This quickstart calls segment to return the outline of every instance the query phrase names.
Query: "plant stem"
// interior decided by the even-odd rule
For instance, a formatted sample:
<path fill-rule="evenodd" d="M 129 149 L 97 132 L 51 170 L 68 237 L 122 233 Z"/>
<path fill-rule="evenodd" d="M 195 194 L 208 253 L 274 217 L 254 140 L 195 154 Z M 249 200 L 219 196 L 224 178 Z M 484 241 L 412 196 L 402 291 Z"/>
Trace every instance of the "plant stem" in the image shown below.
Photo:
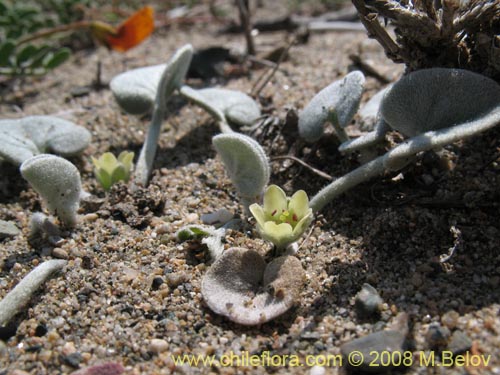
<path fill-rule="evenodd" d="M 344 128 L 341 127 L 338 121 L 338 118 L 335 109 L 333 109 L 333 108 L 329 110 L 328 116 L 328 120 L 330 121 L 334 128 L 336 132 L 337 136 L 341 142 L 341 143 L 348 142 L 350 139 L 346 132 Z"/>
<path fill-rule="evenodd" d="M 233 133 L 233 131 L 227 122 L 226 118 L 223 112 L 217 108 L 211 105 L 211 103 L 204 98 L 201 94 L 194 89 L 187 85 L 183 85 L 179 90 L 179 93 L 187 99 L 191 101 L 205 110 L 215 119 L 219 128 L 222 133 Z"/>
<path fill-rule="evenodd" d="M 21 45 L 38 39 L 45 38 L 54 34 L 85 28 L 91 28 L 92 22 L 90 21 L 78 21 L 73 23 L 62 25 L 47 29 L 42 30 L 33 34 L 25 36 L 26 37 L 21 38 L 17 41 L 17 45 Z"/>
<path fill-rule="evenodd" d="M 488 113 L 483 115 L 480 119 L 472 120 L 462 124 L 439 130 L 427 132 L 409 139 L 385 154 L 359 167 L 336 180 L 322 189 L 314 196 L 310 202 L 310 206 L 314 212 L 321 210 L 324 206 L 343 193 L 357 185 L 383 173 L 387 170 L 397 171 L 407 165 L 413 156 L 420 152 L 429 150 L 443 146 L 478 134 L 500 124 L 500 106 L 493 109 Z"/>
<path fill-rule="evenodd" d="M 0 326 L 4 326 L 27 304 L 34 293 L 49 277 L 53 273 L 63 268 L 67 264 L 67 260 L 56 260 L 52 259 L 42 263 L 25 276 L 0 302 Z"/>

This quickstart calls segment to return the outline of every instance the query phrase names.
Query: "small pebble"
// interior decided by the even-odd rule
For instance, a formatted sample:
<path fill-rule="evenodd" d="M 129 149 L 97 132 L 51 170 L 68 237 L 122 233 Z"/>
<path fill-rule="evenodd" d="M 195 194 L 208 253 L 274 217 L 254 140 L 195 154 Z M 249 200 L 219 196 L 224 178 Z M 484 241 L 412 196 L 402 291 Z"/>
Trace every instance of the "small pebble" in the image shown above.
<path fill-rule="evenodd" d="M 369 284 L 365 283 L 362 288 L 358 293 L 355 298 L 355 306 L 357 311 L 359 315 L 364 316 L 369 316 L 374 315 L 379 313 L 382 305 L 383 301 L 379 294 L 375 288 Z"/>
<path fill-rule="evenodd" d="M 9 221 L 0 220 L 0 239 L 11 237 L 13 237 L 19 234 L 21 232 L 20 231 L 14 223 Z"/>
<path fill-rule="evenodd" d="M 310 370 L 309 374 L 312 375 L 324 375 L 326 372 L 325 368 L 320 366 L 313 366 Z"/>
<path fill-rule="evenodd" d="M 162 277 L 156 277 L 152 280 L 151 289 L 154 290 L 158 290 L 159 288 L 163 283 L 164 282 Z"/>
<path fill-rule="evenodd" d="M 102 364 L 92 366 L 79 370 L 75 372 L 71 373 L 71 375 L 118 375 L 122 374 L 125 370 L 121 364 L 113 362 Z"/>
<path fill-rule="evenodd" d="M 152 339 L 149 346 L 149 350 L 154 353 L 161 353 L 167 351 L 169 347 L 169 345 L 167 341 L 162 339 Z"/>
<path fill-rule="evenodd" d="M 466 352 L 470 349 L 472 345 L 472 341 L 470 339 L 464 332 L 457 330 L 452 335 L 448 345 L 448 350 L 450 350 L 454 355 Z"/>
<path fill-rule="evenodd" d="M 232 219 L 233 219 L 234 215 L 234 214 L 226 209 L 221 209 L 217 211 L 212 213 L 203 214 L 201 215 L 201 219 L 203 223 L 209 225 L 213 225 L 217 227 L 219 227 L 225 224 Z"/>
<path fill-rule="evenodd" d="M 445 347 L 451 334 L 449 329 L 446 327 L 442 327 L 439 323 L 434 323 L 429 326 L 426 336 L 426 339 L 430 349 L 435 349 Z"/>
<path fill-rule="evenodd" d="M 389 353 L 391 358 L 395 358 L 397 352 L 403 353 L 405 349 L 405 337 L 401 332 L 390 330 L 379 331 L 343 344 L 340 348 L 342 354 L 345 359 L 345 363 L 349 365 L 355 364 L 358 370 L 369 371 L 379 370 L 381 372 L 386 372 L 391 368 L 393 368 L 392 364 L 400 361 L 391 361 L 387 366 L 383 366 L 381 362 L 381 356 L 376 356 L 375 353 Z M 357 358 L 362 359 L 358 362 L 354 363 Z M 355 358 L 348 356 L 352 353 L 355 353 L 350 356 L 357 357 Z M 357 355 L 355 352 L 359 352 L 362 354 Z"/>
<path fill-rule="evenodd" d="M 69 257 L 68 253 L 64 249 L 57 247 L 52 250 L 52 256 L 59 259 L 68 259 Z"/>
<path fill-rule="evenodd" d="M 187 273 L 181 272 L 177 272 L 175 273 L 171 273 L 166 276 L 166 281 L 169 287 L 174 288 L 175 288 L 181 284 L 184 283 L 189 280 L 189 275 L 188 277 Z"/>
<path fill-rule="evenodd" d="M 459 313 L 453 310 L 446 312 L 441 318 L 441 323 L 445 326 L 450 329 L 453 329 L 457 326 L 459 317 L 460 317 Z"/>
<path fill-rule="evenodd" d="M 77 352 L 64 356 L 62 358 L 65 364 L 66 364 L 74 368 L 78 368 L 83 358 L 81 354 Z"/>

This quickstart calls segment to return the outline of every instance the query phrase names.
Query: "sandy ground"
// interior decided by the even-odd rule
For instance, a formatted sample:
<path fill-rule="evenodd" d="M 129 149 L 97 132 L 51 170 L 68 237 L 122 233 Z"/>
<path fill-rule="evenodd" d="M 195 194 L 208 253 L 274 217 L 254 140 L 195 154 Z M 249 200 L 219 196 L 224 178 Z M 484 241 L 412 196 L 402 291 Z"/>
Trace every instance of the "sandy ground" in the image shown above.
<path fill-rule="evenodd" d="M 2 163 L 0 219 L 14 221 L 23 232 L 17 237 L 0 241 L 0 297 L 4 296 L 31 268 L 56 254 L 69 258 L 65 271 L 45 284 L 15 321 L 16 334 L 0 343 L 0 374 L 66 374 L 99 363 L 120 362 L 129 374 L 210 373 L 315 373 L 306 367 L 194 367 L 174 365 L 172 355 L 197 354 L 221 356 L 230 352 L 260 354 L 267 350 L 276 355 L 314 355 L 339 354 L 341 344 L 388 326 L 400 311 L 410 314 L 409 341 L 416 353 L 432 348 L 426 333 L 433 322 L 467 335 L 477 352 L 492 356 L 488 369 L 457 367 L 421 367 L 416 361 L 407 374 L 443 373 L 500 373 L 500 315 L 499 194 L 500 176 L 498 172 L 499 130 L 493 130 L 471 140 L 446 147 L 454 167 L 444 170 L 433 156 L 424 155 L 398 175 L 388 175 L 359 186 L 326 207 L 314 220 L 310 235 L 302 241 L 298 255 L 308 278 L 296 307 L 274 321 L 253 328 L 241 327 L 211 312 L 204 304 L 200 291 L 201 278 L 209 266 L 201 245 L 175 242 L 171 235 L 184 224 L 201 222 L 199 215 L 225 208 L 244 218 L 233 188 L 210 142 L 218 129 L 205 113 L 179 99 L 172 100 L 170 117 L 165 121 L 150 187 L 133 193 L 121 184 L 106 195 L 94 179 L 90 157 L 107 151 L 140 150 L 149 119 L 138 119 L 121 112 L 107 88 L 76 97 L 71 94 L 76 88 L 90 84 L 95 75 L 97 61 L 101 61 L 104 81 L 127 69 L 165 62 L 175 49 L 190 42 L 198 49 L 214 44 L 242 50 L 245 44 L 242 35 L 217 35 L 217 26 L 198 25 L 187 28 L 160 30 L 141 46 L 122 55 L 103 50 L 79 52 L 67 64 L 44 77 L 14 85 L 0 108 L 3 118 L 47 113 L 70 119 L 92 131 L 93 141 L 83 156 L 72 160 L 81 171 L 84 189 L 102 200 L 96 207 L 82 207 L 82 222 L 55 250 L 48 243 L 31 246 L 27 239 L 30 214 L 41 209 L 41 201 L 15 169 Z M 319 89 L 351 70 L 349 54 L 358 54 L 394 81 L 404 70 L 386 59 L 381 48 L 362 33 L 333 33 L 313 34 L 308 43 L 293 47 L 288 60 L 261 93 L 261 103 L 267 115 L 277 117 L 275 125 L 263 126 L 255 135 L 271 157 L 290 153 L 336 178 L 357 167 L 357 159 L 340 155 L 336 150 L 337 140 L 328 135 L 312 147 L 298 141 L 293 121 L 284 122 L 288 108 L 301 109 Z M 289 194 L 300 188 L 313 196 L 327 181 L 296 163 L 274 160 L 271 182 L 282 186 Z M 385 301 L 380 317 L 366 320 L 359 318 L 354 308 L 354 297 L 366 281 L 375 287 Z M 244 246 L 266 254 L 271 248 L 248 226 L 245 231 L 230 231 L 226 238 L 226 246 Z M 222 86 L 249 92 L 263 70 L 251 70 L 249 75 L 222 82 Z M 453 244 L 452 225 L 461 231 L 464 243 L 444 266 L 437 261 Z M 261 34 L 255 39 L 260 50 L 285 42 L 284 33 Z M 369 76 L 363 102 L 384 85 Z M 335 366 L 324 368 L 326 374 L 344 373 L 345 369 Z M 352 135 L 360 131 L 357 121 L 350 129 Z M 398 135 L 391 134 L 390 141 L 398 141 Z"/>

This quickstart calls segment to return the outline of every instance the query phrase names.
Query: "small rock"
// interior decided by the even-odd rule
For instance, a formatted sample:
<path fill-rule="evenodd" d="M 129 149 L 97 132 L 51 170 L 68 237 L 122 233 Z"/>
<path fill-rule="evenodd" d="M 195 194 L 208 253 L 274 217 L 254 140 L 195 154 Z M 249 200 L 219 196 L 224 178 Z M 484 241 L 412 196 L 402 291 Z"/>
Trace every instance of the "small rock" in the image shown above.
<path fill-rule="evenodd" d="M 457 330 L 452 335 L 448 345 L 448 350 L 449 350 L 455 355 L 466 352 L 470 349 L 472 345 L 472 341 L 470 339 L 464 332 Z"/>
<path fill-rule="evenodd" d="M 167 341 L 162 339 L 152 339 L 149 346 L 149 350 L 154 353 L 159 353 L 167 351 L 169 347 L 169 345 Z"/>
<path fill-rule="evenodd" d="M 113 362 L 101 364 L 88 367 L 77 371 L 72 373 L 71 375 L 118 375 L 122 374 L 125 370 L 121 364 Z"/>
<path fill-rule="evenodd" d="M 69 257 L 68 253 L 63 249 L 58 247 L 57 247 L 52 250 L 52 256 L 59 259 L 68 259 Z"/>
<path fill-rule="evenodd" d="M 29 375 L 29 373 L 25 371 L 17 369 L 14 370 L 8 374 L 12 375 Z"/>
<path fill-rule="evenodd" d="M 181 284 L 184 283 L 189 280 L 187 273 L 181 272 L 177 272 L 175 273 L 171 273 L 167 275 L 166 280 L 168 286 L 172 288 L 175 288 Z"/>
<path fill-rule="evenodd" d="M 441 318 L 441 323 L 445 326 L 450 329 L 453 329 L 457 326 L 459 317 L 460 317 L 459 313 L 453 310 L 446 312 Z"/>
<path fill-rule="evenodd" d="M 162 278 L 158 276 L 152 280 L 151 289 L 154 290 L 158 290 L 159 288 L 163 283 L 163 278 Z"/>
<path fill-rule="evenodd" d="M 434 323 L 429 326 L 426 336 L 426 339 L 430 349 L 435 349 L 445 347 L 451 334 L 450 330 L 446 327 L 442 327 L 439 323 Z"/>
<path fill-rule="evenodd" d="M 358 314 L 365 317 L 378 314 L 380 312 L 380 308 L 383 303 L 383 301 L 379 294 L 375 288 L 369 284 L 365 283 L 362 288 L 358 293 L 355 298 L 355 306 Z"/>
<path fill-rule="evenodd" d="M 354 367 L 359 370 L 370 372 L 386 372 L 393 367 L 393 363 L 400 362 L 396 353 L 399 352 L 402 360 L 403 353 L 405 350 L 405 336 L 401 332 L 390 330 L 386 330 L 373 333 L 344 344 L 340 348 L 342 354 L 346 362 L 349 367 Z M 381 355 L 376 356 L 375 354 L 385 353 L 395 360 L 389 361 L 388 366 L 383 366 L 386 364 L 385 359 L 382 366 Z"/>
<path fill-rule="evenodd" d="M 0 239 L 11 237 L 13 237 L 19 234 L 21 232 L 13 222 L 0 220 Z"/>
<path fill-rule="evenodd" d="M 217 211 L 212 213 L 204 214 L 201 215 L 201 219 L 204 224 L 209 225 L 213 225 L 217 227 L 219 227 L 225 224 L 231 220 L 234 216 L 235 215 L 226 209 L 221 209 Z"/>
<path fill-rule="evenodd" d="M 83 357 L 82 356 L 79 352 L 75 352 L 65 356 L 62 356 L 62 359 L 65 364 L 74 368 L 78 368 L 79 367 L 81 362 L 82 362 Z"/>
<path fill-rule="evenodd" d="M 310 370 L 309 374 L 312 375 L 324 375 L 326 372 L 324 367 L 318 366 L 313 366 Z"/>

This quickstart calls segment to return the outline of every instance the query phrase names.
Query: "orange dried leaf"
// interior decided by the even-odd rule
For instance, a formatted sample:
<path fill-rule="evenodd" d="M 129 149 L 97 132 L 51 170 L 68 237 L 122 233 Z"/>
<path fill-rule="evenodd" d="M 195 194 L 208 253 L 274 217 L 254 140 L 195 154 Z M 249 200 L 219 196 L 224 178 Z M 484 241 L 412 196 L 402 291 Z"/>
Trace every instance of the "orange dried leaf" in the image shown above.
<path fill-rule="evenodd" d="M 109 47 L 115 50 L 122 52 L 129 50 L 139 44 L 151 34 L 154 29 L 154 9 L 150 6 L 146 6 L 136 12 L 123 22 L 117 29 L 115 35 L 108 35 L 106 40 Z"/>

